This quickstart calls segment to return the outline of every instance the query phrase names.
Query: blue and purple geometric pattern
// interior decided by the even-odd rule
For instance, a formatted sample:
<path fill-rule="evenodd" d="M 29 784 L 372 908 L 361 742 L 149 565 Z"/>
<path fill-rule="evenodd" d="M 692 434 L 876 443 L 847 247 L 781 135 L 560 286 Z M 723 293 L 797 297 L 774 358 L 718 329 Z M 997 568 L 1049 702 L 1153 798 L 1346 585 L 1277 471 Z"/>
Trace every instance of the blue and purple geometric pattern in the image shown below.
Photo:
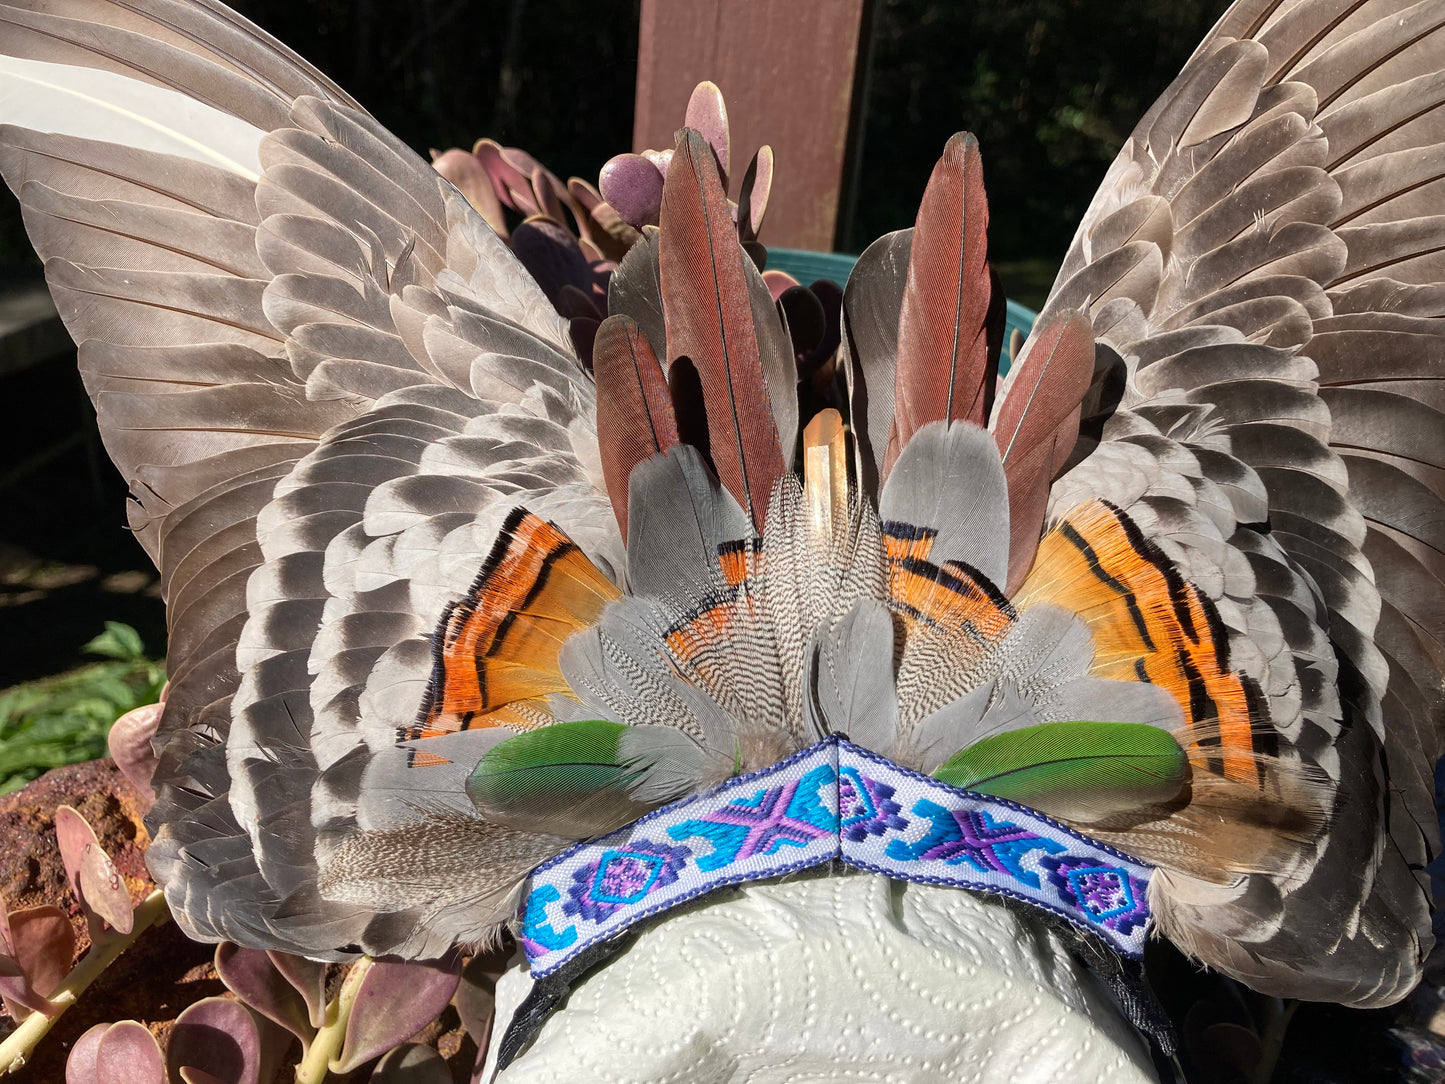
<path fill-rule="evenodd" d="M 766 770 L 733 779 L 710 792 L 669 805 L 608 836 L 573 848 L 533 871 L 521 912 L 521 938 L 535 978 L 545 977 L 582 950 L 618 934 L 640 920 L 725 885 L 776 877 L 834 859 L 894 878 L 1006 895 L 1048 910 L 1093 933 L 1126 956 L 1140 957 L 1148 926 L 1147 887 L 1151 868 L 1015 803 L 952 788 L 834 736 Z"/>

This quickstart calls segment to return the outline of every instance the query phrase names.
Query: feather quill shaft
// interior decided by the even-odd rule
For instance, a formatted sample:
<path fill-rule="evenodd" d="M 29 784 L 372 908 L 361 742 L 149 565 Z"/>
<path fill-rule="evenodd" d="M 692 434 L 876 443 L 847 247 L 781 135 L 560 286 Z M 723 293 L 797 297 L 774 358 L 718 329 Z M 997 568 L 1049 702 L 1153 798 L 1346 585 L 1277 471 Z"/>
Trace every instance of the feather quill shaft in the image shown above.
<path fill-rule="evenodd" d="M 597 406 L 597 430 L 602 469 L 608 492 L 624 543 L 628 534 L 629 477 L 637 464 L 680 443 L 677 424 L 665 373 L 648 339 L 638 323 L 626 315 L 615 315 L 603 321 L 594 343 L 593 366 L 598 389 Z"/>
<path fill-rule="evenodd" d="M 784 458 L 761 360 L 741 248 L 721 184 L 712 149 L 697 131 L 683 130 L 669 168 L 662 202 L 659 262 L 669 370 L 682 358 L 688 358 L 700 381 L 706 413 L 710 455 L 720 480 L 748 511 L 754 526 L 761 530 L 774 484 L 784 471 Z"/>
<path fill-rule="evenodd" d="M 967 420 L 980 425 L 986 423 L 998 344 L 990 326 L 994 286 L 987 260 L 987 206 L 979 146 L 973 134 L 961 133 L 950 139 L 928 182 L 915 224 L 899 323 L 894 418 L 884 470 L 885 477 L 914 432 L 931 421 Z"/>
<path fill-rule="evenodd" d="M 1094 340 L 1091 322 L 1080 313 L 1070 311 L 1036 328 L 1015 368 L 991 426 L 1001 457 L 1008 486 L 1010 538 L 1008 593 L 1012 594 L 1026 576 L 1039 540 L 1051 482 L 1072 451 L 1078 434 L 1080 404 L 1091 383 L 1094 365 Z"/>
<path fill-rule="evenodd" d="M 107 71 L 0 55 L 0 123 L 42 131 L 93 139 L 179 156 L 219 167 L 255 183 L 260 177 L 259 147 L 264 133 L 246 122 L 182 94 Z"/>

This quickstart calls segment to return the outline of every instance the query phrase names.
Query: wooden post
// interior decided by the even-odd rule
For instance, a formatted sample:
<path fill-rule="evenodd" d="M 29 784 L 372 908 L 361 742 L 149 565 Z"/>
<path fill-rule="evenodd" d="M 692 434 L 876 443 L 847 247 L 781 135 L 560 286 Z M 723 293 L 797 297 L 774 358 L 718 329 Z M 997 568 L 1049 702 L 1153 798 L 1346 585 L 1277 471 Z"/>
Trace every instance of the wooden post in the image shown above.
<path fill-rule="evenodd" d="M 770 143 L 776 156 L 776 173 L 761 240 L 768 245 L 831 251 L 837 238 L 853 118 L 867 0 L 641 0 L 633 150 L 671 148 L 693 87 L 706 78 L 719 85 L 727 104 L 731 133 L 731 195 L 757 146 Z"/>

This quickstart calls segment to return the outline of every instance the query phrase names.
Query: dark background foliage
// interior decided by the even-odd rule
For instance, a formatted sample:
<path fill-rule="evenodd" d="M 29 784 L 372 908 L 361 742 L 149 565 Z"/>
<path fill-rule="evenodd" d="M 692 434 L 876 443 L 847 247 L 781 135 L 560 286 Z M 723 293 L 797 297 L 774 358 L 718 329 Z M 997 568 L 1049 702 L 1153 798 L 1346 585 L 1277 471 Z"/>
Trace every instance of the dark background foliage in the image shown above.
<path fill-rule="evenodd" d="M 856 251 L 877 235 L 909 224 L 928 172 L 950 133 L 966 128 L 978 134 L 984 151 L 992 214 L 992 248 L 1001 260 L 1058 259 L 1107 165 L 1140 115 L 1161 91 L 1225 7 L 1227 0 L 949 0 L 873 0 L 871 57 L 853 214 L 846 217 L 842 247 Z M 325 71 L 416 150 L 470 145 L 480 135 L 527 148 L 559 174 L 594 178 L 604 160 L 630 146 L 639 0 L 235 0 L 234 5 Z M 0 263 L 31 259 L 10 200 L 4 203 Z"/>

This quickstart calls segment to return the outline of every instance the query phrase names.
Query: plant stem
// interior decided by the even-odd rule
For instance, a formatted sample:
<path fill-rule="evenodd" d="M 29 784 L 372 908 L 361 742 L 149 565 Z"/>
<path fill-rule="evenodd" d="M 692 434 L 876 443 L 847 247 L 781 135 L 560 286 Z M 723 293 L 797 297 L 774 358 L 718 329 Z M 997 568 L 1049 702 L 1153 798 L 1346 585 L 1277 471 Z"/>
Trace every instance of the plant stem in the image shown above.
<path fill-rule="evenodd" d="M 336 1060 L 342 1049 L 351 1011 L 363 979 L 373 964 L 372 958 L 364 957 L 351 966 L 337 996 L 325 1009 L 325 1022 L 311 1042 L 302 1061 L 296 1068 L 296 1084 L 321 1084 L 329 1071 L 338 1071 L 339 1065 Z"/>
<path fill-rule="evenodd" d="M 51 1009 L 47 1012 L 32 1012 L 0 1045 L 0 1076 L 17 1072 L 25 1066 L 30 1053 L 60 1017 L 121 953 L 135 943 L 145 930 L 169 915 L 162 890 L 156 889 L 136 907 L 131 933 L 123 935 L 113 933 L 93 943 L 87 953 L 50 996 Z"/>

